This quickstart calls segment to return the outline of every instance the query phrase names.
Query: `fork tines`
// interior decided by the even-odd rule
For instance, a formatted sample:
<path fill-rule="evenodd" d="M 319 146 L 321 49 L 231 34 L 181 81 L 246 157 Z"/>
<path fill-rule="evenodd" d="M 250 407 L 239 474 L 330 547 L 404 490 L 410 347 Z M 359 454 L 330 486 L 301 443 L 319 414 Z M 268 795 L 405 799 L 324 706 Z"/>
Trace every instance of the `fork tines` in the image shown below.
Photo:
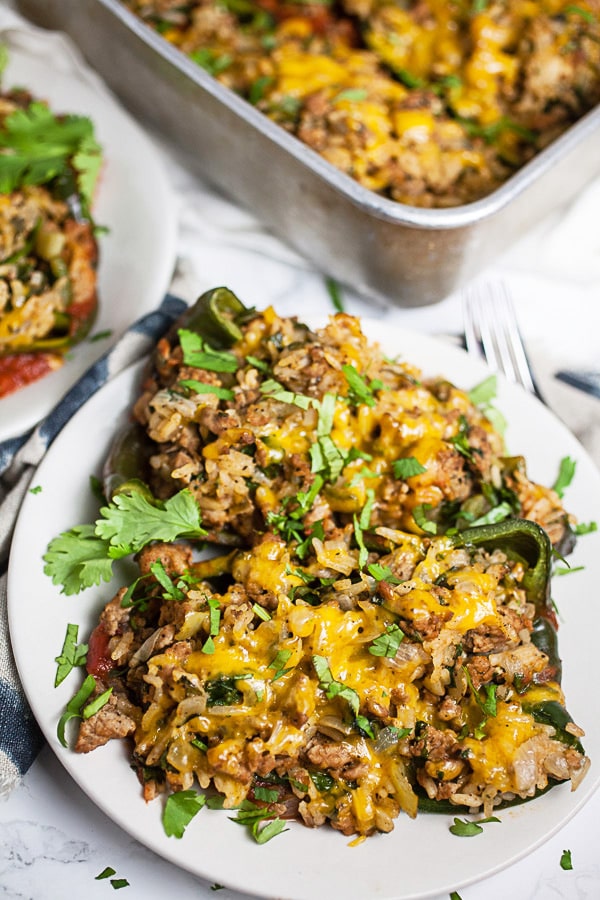
<path fill-rule="evenodd" d="M 472 288 L 464 294 L 464 317 L 465 341 L 467 350 L 485 360 L 492 371 L 503 374 L 514 383 L 520 384 L 527 390 L 539 396 L 531 371 L 521 336 L 513 303 L 507 288 L 503 283 L 487 283 Z"/>

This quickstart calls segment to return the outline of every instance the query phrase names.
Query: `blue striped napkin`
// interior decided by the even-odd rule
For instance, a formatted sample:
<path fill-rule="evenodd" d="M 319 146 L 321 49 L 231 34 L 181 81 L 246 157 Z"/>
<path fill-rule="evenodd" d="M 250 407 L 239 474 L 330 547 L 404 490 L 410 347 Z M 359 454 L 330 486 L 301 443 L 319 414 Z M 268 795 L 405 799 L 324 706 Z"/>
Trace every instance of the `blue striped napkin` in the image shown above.
<path fill-rule="evenodd" d="M 37 427 L 26 434 L 0 443 L 0 795 L 8 793 L 20 780 L 32 763 L 42 746 L 43 738 L 30 710 L 21 686 L 11 650 L 7 619 L 7 570 L 11 539 L 19 509 L 34 473 L 51 443 L 72 415 L 101 387 L 113 376 L 148 353 L 157 340 L 186 308 L 186 302 L 167 294 L 159 308 L 134 323 L 112 348 L 90 368 Z"/>

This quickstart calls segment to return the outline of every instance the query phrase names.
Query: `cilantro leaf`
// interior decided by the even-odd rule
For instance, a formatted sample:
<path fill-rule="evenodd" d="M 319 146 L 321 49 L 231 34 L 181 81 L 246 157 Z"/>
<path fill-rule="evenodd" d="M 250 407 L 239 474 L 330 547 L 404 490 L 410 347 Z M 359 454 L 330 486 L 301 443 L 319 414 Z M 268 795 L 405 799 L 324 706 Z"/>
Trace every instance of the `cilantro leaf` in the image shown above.
<path fill-rule="evenodd" d="M 86 588 L 98 585 L 103 581 L 109 581 L 112 575 L 112 561 L 108 554 L 109 542 L 96 536 L 94 525 L 87 524 L 77 526 L 53 539 L 49 544 L 47 551 L 43 558 L 45 562 L 44 572 L 51 577 L 53 584 L 62 586 L 62 592 L 67 595 L 73 595 Z"/>
<path fill-rule="evenodd" d="M 469 523 L 472 526 L 476 526 L 494 524 L 510 517 L 513 513 L 512 508 L 508 502 L 504 501 L 495 506 L 483 515 L 475 519 Z"/>
<path fill-rule="evenodd" d="M 334 679 L 327 660 L 324 656 L 314 655 L 312 658 L 314 667 L 320 682 L 319 686 L 324 690 L 328 699 L 332 699 L 338 695 L 347 701 L 356 718 L 358 714 L 361 699 L 354 689 L 339 682 Z"/>
<path fill-rule="evenodd" d="M 278 651 L 273 660 L 269 663 L 268 668 L 274 669 L 275 673 L 270 681 L 274 682 L 286 674 L 294 667 L 285 668 L 285 665 L 292 655 L 291 651 L 287 649 L 283 649 Z"/>
<path fill-rule="evenodd" d="M 101 149 L 95 138 L 93 123 L 88 117 L 73 115 L 56 117 L 45 103 L 33 100 L 26 109 L 17 109 L 5 117 L 0 134 L 0 193 L 9 193 L 24 185 L 39 185 L 46 184 L 59 176 L 70 176 L 72 167 L 77 175 L 78 188 L 85 206 L 91 205 L 96 179 L 102 162 Z"/>
<path fill-rule="evenodd" d="M 170 794 L 165 804 L 162 819 L 163 827 L 167 836 L 181 838 L 189 824 L 206 803 L 206 796 L 190 789 Z"/>
<path fill-rule="evenodd" d="M 497 378 L 495 374 L 492 374 L 476 385 L 468 392 L 468 396 L 472 403 L 477 406 L 487 406 L 497 395 Z"/>
<path fill-rule="evenodd" d="M 259 844 L 263 844 L 287 830 L 285 822 L 278 817 L 274 818 L 272 812 L 267 808 L 258 806 L 248 800 L 244 800 L 238 810 L 236 817 L 230 820 L 240 824 L 249 827 L 250 832 L 255 841 Z M 265 819 L 271 820 L 265 823 Z"/>
<path fill-rule="evenodd" d="M 376 563 L 368 564 L 367 571 L 377 582 L 384 581 L 392 585 L 402 583 L 400 579 L 397 578 L 389 567 Z"/>
<path fill-rule="evenodd" d="M 78 624 L 68 624 L 62 648 L 61 654 L 55 658 L 57 664 L 57 668 L 54 686 L 57 687 L 68 675 L 74 668 L 85 664 L 88 644 L 77 645 L 78 631 Z"/>
<path fill-rule="evenodd" d="M 138 551 L 152 541 L 171 542 L 179 538 L 198 539 L 206 536 L 206 531 L 201 527 L 199 510 L 190 492 L 186 489 L 163 502 L 151 502 L 139 493 L 119 494 L 106 506 L 100 509 L 101 517 L 93 524 L 79 525 L 61 534 L 50 542 L 43 558 L 45 562 L 44 571 L 52 580 L 54 584 L 61 585 L 63 594 L 71 595 L 111 579 L 113 561 Z"/>
<path fill-rule="evenodd" d="M 102 518 L 96 521 L 96 534 L 101 538 L 110 542 L 114 558 L 137 552 L 152 541 L 172 542 L 178 538 L 186 537 L 191 539 L 206 537 L 206 531 L 201 527 L 199 509 L 189 490 L 184 489 L 163 503 L 152 504 L 140 492 L 117 494 L 109 505 L 100 509 Z"/>
<path fill-rule="evenodd" d="M 411 456 L 398 459 L 393 462 L 392 465 L 395 478 L 403 480 L 410 477 L 424 473 L 427 469 L 415 457 Z"/>
<path fill-rule="evenodd" d="M 387 627 L 385 632 L 373 640 L 369 646 L 368 650 L 372 655 L 377 656 L 391 658 L 395 656 L 404 637 L 404 633 L 397 624 L 392 624 Z"/>
<path fill-rule="evenodd" d="M 370 407 L 374 407 L 377 401 L 373 391 L 383 389 L 383 384 L 379 379 L 374 379 L 369 382 L 361 375 L 353 365 L 347 364 L 342 366 L 342 370 L 345 376 L 348 386 L 348 400 L 355 405 L 359 405 L 364 404 Z"/>

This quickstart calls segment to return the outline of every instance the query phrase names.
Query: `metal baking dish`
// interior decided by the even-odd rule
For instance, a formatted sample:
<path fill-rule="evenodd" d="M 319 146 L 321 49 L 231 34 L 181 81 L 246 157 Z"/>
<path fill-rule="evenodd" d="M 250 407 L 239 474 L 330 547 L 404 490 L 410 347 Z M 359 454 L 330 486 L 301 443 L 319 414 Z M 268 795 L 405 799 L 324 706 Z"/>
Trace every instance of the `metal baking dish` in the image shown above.
<path fill-rule="evenodd" d="M 478 272 L 549 211 L 572 197 L 600 170 L 600 107 L 589 113 L 503 185 L 481 201 L 451 209 L 418 209 L 394 202 L 364 188 L 211 77 L 116 0 L 17 0 L 18 9 L 37 24 L 67 32 L 97 71 L 136 116 L 172 141 L 189 167 L 255 213 L 274 232 L 329 275 L 367 295 L 377 296 L 400 306 L 418 306 L 437 302 Z"/>

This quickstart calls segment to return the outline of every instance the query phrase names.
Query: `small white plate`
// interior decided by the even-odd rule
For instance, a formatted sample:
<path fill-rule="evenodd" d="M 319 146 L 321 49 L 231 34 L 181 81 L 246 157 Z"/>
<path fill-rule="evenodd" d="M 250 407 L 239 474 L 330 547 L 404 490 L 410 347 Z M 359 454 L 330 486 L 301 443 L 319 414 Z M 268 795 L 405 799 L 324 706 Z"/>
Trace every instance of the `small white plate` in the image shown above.
<path fill-rule="evenodd" d="M 89 488 L 90 474 L 98 475 L 116 426 L 123 420 L 136 389 L 137 365 L 107 384 L 71 420 L 53 444 L 31 483 L 42 490 L 25 498 L 14 536 L 8 579 L 9 618 L 14 653 L 28 701 L 51 747 L 74 779 L 114 822 L 161 856 L 209 881 L 259 896 L 292 900 L 415 900 L 448 893 L 503 869 L 543 843 L 573 816 L 599 784 L 600 718 L 596 713 L 594 670 L 600 627 L 600 531 L 581 537 L 569 562 L 584 569 L 554 579 L 553 592 L 560 619 L 559 645 L 564 664 L 564 684 L 569 712 L 587 732 L 584 743 L 593 767 L 576 793 L 562 784 L 536 800 L 499 813 L 501 824 L 491 824 L 477 837 L 466 839 L 450 834 L 451 816 L 420 814 L 414 821 L 401 814 L 391 834 L 373 836 L 357 846 L 330 828 L 309 829 L 296 823 L 265 846 L 259 846 L 223 812 L 202 809 L 181 840 L 166 837 L 161 824 L 162 800 L 145 804 L 136 778 L 129 768 L 125 744 L 116 741 L 85 756 L 61 747 L 56 738 L 56 722 L 81 681 L 73 673 L 57 690 L 53 687 L 56 665 L 68 622 L 80 624 L 79 640 L 84 642 L 103 606 L 120 585 L 118 573 L 112 583 L 65 598 L 43 573 L 42 557 L 50 540 L 62 531 L 94 519 L 97 511 Z M 566 506 L 584 523 L 597 518 L 600 507 L 600 474 L 577 441 L 549 410 L 519 388 L 500 381 L 498 406 L 510 422 L 507 435 L 509 452 L 527 456 L 530 477 L 544 484 L 554 483 L 561 458 L 568 455 L 577 461 L 576 475 L 566 494 Z M 472 387 L 488 374 L 486 368 L 458 350 L 436 340 L 373 321 L 363 321 L 364 331 L 390 355 L 398 355 L 420 366 L 426 375 L 443 375 L 464 388 Z"/>
<path fill-rule="evenodd" d="M 47 58 L 24 51 L 16 41 L 13 47 L 8 31 L 9 62 L 2 79 L 3 87 L 25 86 L 37 99 L 46 100 L 54 113 L 73 113 L 89 116 L 93 121 L 97 138 L 103 149 L 104 159 L 93 210 L 96 224 L 108 227 L 109 233 L 99 237 L 98 315 L 89 337 L 108 331 L 111 336 L 95 341 L 85 340 L 70 351 L 62 367 L 39 381 L 0 400 L 0 441 L 23 433 L 44 417 L 91 364 L 111 346 L 137 318 L 157 306 L 169 286 L 175 264 L 177 224 L 175 200 L 165 170 L 165 162 L 147 135 L 107 92 L 97 90 L 84 80 L 61 72 L 52 57 L 56 45 L 49 40 Z"/>

